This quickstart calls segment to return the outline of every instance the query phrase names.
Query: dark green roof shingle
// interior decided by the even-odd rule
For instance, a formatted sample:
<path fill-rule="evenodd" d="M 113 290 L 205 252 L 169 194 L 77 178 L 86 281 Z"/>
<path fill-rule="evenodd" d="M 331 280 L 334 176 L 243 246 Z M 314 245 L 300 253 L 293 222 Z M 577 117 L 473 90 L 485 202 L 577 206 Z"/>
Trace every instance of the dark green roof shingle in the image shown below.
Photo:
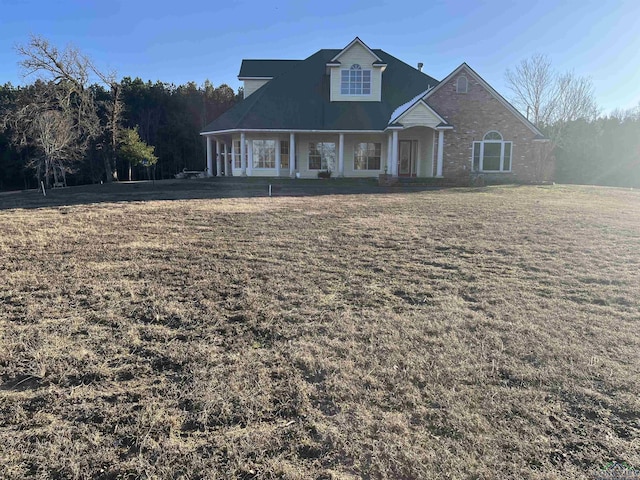
<path fill-rule="evenodd" d="M 437 80 L 419 71 L 382 50 L 372 50 L 388 65 L 383 73 L 382 92 L 382 102 L 330 102 L 329 77 L 326 73 L 326 64 L 342 50 L 324 49 L 294 65 L 288 70 L 275 78 L 206 126 L 202 132 L 209 132 L 244 129 L 248 130 L 271 129 L 298 130 L 374 130 L 381 131 L 385 129 L 395 108 L 410 100 L 421 92 L 438 84 Z"/>
<path fill-rule="evenodd" d="M 245 59 L 242 62 L 238 78 L 262 78 L 269 77 L 274 78 L 289 70 L 302 60 L 261 60 Z"/>

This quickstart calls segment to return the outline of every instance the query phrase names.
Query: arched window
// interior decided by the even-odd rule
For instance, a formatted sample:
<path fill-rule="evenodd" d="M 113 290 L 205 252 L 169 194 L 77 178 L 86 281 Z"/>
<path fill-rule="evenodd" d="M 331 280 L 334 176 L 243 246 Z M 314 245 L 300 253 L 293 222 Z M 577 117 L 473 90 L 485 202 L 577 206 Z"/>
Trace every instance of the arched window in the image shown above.
<path fill-rule="evenodd" d="M 457 78 L 456 88 L 456 92 L 459 93 L 467 93 L 468 91 L 468 81 L 466 76 L 461 76 Z"/>
<path fill-rule="evenodd" d="M 473 142 L 473 147 L 472 170 L 475 172 L 511 172 L 512 142 L 508 141 L 504 141 L 501 133 L 497 131 L 489 131 L 484 136 L 482 141 L 477 141 Z"/>
<path fill-rule="evenodd" d="M 341 72 L 341 95 L 371 95 L 371 70 L 362 69 L 362 67 L 358 64 L 353 64 L 348 70 L 344 69 Z"/>

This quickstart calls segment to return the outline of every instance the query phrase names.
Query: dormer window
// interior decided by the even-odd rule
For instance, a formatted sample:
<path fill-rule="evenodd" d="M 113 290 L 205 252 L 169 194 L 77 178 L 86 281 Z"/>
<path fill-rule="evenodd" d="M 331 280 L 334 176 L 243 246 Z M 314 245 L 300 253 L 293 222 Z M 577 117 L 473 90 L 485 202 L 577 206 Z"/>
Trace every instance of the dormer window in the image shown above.
<path fill-rule="evenodd" d="M 456 88 L 456 92 L 459 93 L 464 93 L 464 94 L 468 93 L 468 81 L 466 76 L 461 76 L 457 79 Z"/>
<path fill-rule="evenodd" d="M 363 70 L 359 64 L 353 64 L 348 70 L 346 69 L 341 70 L 341 95 L 371 95 L 371 70 Z"/>

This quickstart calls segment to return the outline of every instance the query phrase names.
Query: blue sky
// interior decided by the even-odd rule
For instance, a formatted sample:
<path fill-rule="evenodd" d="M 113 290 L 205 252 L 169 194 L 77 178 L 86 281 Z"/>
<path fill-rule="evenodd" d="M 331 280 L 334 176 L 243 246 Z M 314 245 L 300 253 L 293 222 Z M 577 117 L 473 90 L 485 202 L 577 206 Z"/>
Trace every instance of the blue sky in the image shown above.
<path fill-rule="evenodd" d="M 240 85 L 237 76 L 242 58 L 305 58 L 321 48 L 342 48 L 357 35 L 372 48 L 380 48 L 412 65 L 423 62 L 425 72 L 440 80 L 464 60 L 508 99 L 509 93 L 504 84 L 504 70 L 535 53 L 548 53 L 556 69 L 592 77 L 598 102 L 605 113 L 615 108 L 630 108 L 640 104 L 640 1 L 545 0 L 541 1 L 381 1 L 323 0 L 305 1 L 193 0 L 182 2 L 159 0 L 0 0 L 0 83 L 22 84 L 31 81 L 22 79 L 14 46 L 27 42 L 30 33 L 41 35 L 60 47 L 71 43 L 93 58 L 99 66 L 117 70 L 119 76 L 129 76 L 178 84 L 193 81 L 200 84 L 207 78 L 215 85 L 226 83 L 236 89 Z"/>

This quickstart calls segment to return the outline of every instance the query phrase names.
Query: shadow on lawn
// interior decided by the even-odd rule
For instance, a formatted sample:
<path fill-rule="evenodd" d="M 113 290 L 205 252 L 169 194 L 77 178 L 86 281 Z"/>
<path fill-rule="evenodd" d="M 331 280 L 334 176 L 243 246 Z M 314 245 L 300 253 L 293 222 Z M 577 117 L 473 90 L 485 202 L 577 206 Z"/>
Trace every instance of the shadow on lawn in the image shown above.
<path fill-rule="evenodd" d="M 407 185 L 392 187 L 380 187 L 374 179 L 360 179 L 298 180 L 286 179 L 226 178 L 222 177 L 209 179 L 173 180 L 130 182 L 122 182 L 98 185 L 87 185 L 48 190 L 46 197 L 36 190 L 9 192 L 0 192 L 0 210 L 24 208 L 23 209 L 90 204 L 94 203 L 135 202 L 157 200 L 173 200 L 268 197 L 271 184 L 273 197 L 292 196 L 305 196 L 406 193 L 440 189 L 441 187 L 430 185 Z"/>

